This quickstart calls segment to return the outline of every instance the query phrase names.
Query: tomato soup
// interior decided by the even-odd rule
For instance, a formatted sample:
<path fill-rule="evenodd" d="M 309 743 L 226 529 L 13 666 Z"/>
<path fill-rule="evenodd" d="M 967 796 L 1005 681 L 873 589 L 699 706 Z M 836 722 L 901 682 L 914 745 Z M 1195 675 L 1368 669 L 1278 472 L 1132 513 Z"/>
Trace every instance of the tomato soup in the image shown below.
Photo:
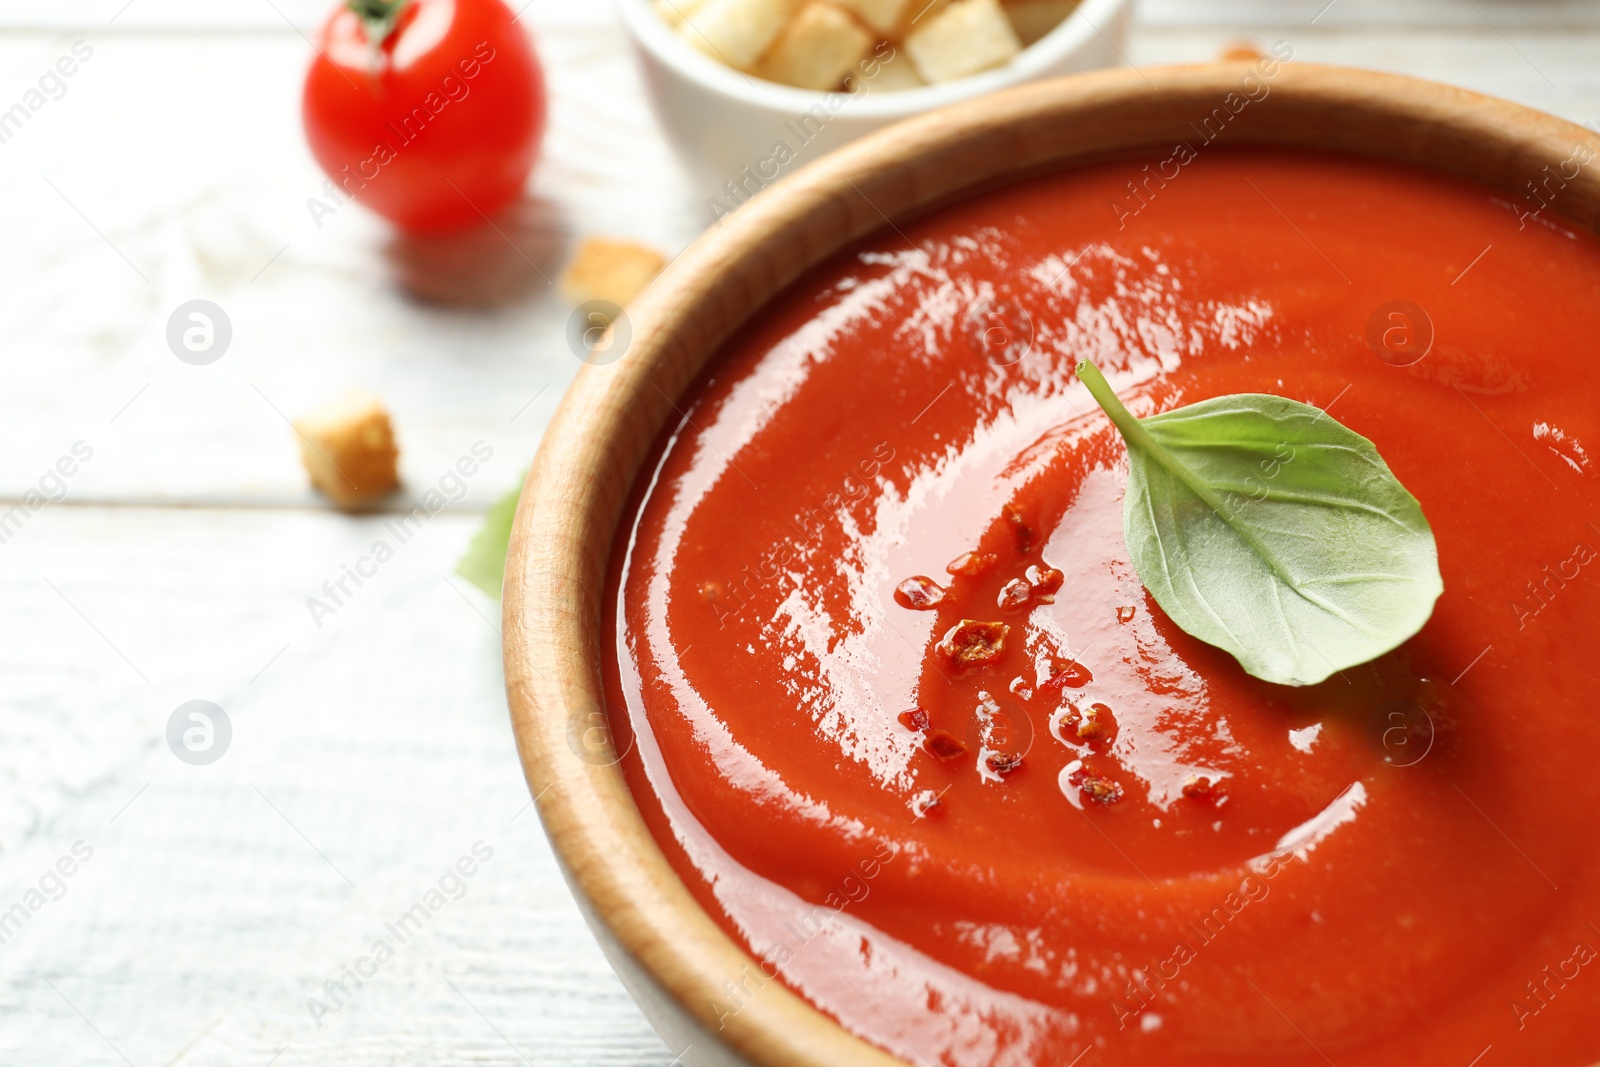
<path fill-rule="evenodd" d="M 961 1065 L 1588 1065 L 1600 1060 L 1600 876 L 1597 859 L 1600 497 L 1591 450 L 1600 444 L 1600 245 L 1552 214 L 1465 183 L 1373 161 L 1306 153 L 1216 150 L 1159 185 L 1139 159 L 1035 178 L 885 230 L 823 266 L 751 318 L 688 395 L 641 479 L 614 556 L 607 611 L 607 690 L 627 777 L 653 833 L 693 893 L 752 958 L 708 1008 L 724 1021 L 781 983 L 867 1041 L 911 1063 Z M 1312 403 L 1372 441 L 1433 524 L 1445 590 L 1424 630 L 1392 653 L 1303 689 L 1263 683 L 1165 618 L 1130 566 L 1120 518 L 1128 465 L 1123 442 L 1073 372 L 1091 358 L 1141 416 L 1225 393 L 1268 392 Z"/>

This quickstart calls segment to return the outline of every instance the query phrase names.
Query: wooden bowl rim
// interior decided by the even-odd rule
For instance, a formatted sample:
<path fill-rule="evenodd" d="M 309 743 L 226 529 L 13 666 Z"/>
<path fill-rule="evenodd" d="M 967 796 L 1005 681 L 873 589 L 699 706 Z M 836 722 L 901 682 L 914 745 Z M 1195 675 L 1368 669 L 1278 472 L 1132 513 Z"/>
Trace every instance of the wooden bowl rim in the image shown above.
<path fill-rule="evenodd" d="M 1153 132 L 1222 100 L 1258 61 L 1104 71 L 1031 83 L 908 119 L 829 154 L 759 195 L 698 238 L 630 308 L 632 345 L 617 363 L 582 368 L 546 430 L 517 510 L 504 587 L 504 657 L 509 706 L 521 760 L 552 846 L 577 892 L 615 941 L 680 1008 L 739 1055 L 761 1067 L 884 1067 L 901 1062 L 855 1036 L 777 982 L 767 982 L 741 1010 L 719 1019 L 724 980 L 750 973 L 755 962 L 696 903 L 646 829 L 617 764 L 596 758 L 580 737 L 604 702 L 600 687 L 600 604 L 612 540 L 639 464 L 682 393 L 733 329 L 805 270 L 869 232 L 1002 181 L 1136 151 L 1166 150 L 1173 142 Z M 1512 193 L 1580 144 L 1600 154 L 1600 140 L 1583 127 L 1532 109 L 1460 88 L 1394 74 L 1286 61 L 1272 78 L 1260 121 L 1229 128 L 1228 143 L 1318 147 L 1423 165 Z M 1552 211 L 1592 231 L 1600 220 L 1600 167 L 1590 166 L 1568 182 Z M 997 145 L 1015 151 L 1016 162 L 995 159 Z"/>

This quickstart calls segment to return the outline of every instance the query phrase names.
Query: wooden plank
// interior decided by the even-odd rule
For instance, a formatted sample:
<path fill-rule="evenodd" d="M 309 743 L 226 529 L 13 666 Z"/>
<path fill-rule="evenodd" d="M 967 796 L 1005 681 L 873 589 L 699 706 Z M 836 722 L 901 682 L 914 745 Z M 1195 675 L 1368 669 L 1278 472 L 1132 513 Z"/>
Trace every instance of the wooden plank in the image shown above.
<path fill-rule="evenodd" d="M 504 712 L 495 604 L 447 574 L 475 521 L 446 515 L 431 519 L 318 629 L 304 602 L 380 539 L 397 542 L 383 521 L 294 512 L 65 508 L 44 511 L 0 556 L 0 595 L 11 607 L 0 624 L 7 692 L 0 731 L 0 911 L 12 907 L 79 840 L 94 853 L 0 950 L 0 1063 L 105 1064 L 265 1065 L 287 1045 L 277 1067 L 333 1063 L 665 1064 L 670 1058 L 630 1003 L 581 922 L 529 803 Z M 222 705 L 234 728 L 227 753 L 207 767 L 180 763 L 163 736 L 176 705 L 200 697 Z M 406 944 L 386 929 L 481 840 L 491 853 Z M 396 954 L 318 1027 L 306 1003 L 363 956 L 385 938 Z"/>
<path fill-rule="evenodd" d="M 50 0 L 49 4 L 30 0 L 0 0 L 0 29 L 56 29 L 133 31 L 250 30 L 281 31 L 294 28 L 308 33 L 336 7 L 332 0 L 231 0 L 222 4 L 213 0 Z M 605 5 L 581 5 L 552 0 L 516 0 L 511 6 L 537 25 L 592 25 L 611 16 Z"/>
<path fill-rule="evenodd" d="M 1189 61 L 1217 56 L 1225 45 L 1245 39 L 1264 47 L 1279 39 L 1293 45 L 1294 61 L 1349 65 L 1408 74 L 1455 84 L 1544 110 L 1580 123 L 1600 123 L 1600 65 L 1591 61 L 1600 45 L 1600 32 L 1519 34 L 1507 39 L 1496 34 L 1439 32 L 1423 36 L 1379 30 L 1309 33 L 1281 25 L 1248 28 L 1147 29 L 1137 37 L 1129 58 L 1139 66 Z"/>
<path fill-rule="evenodd" d="M 607 21 L 540 38 L 554 100 L 549 133 L 530 196 L 513 218 L 450 241 L 404 241 L 357 206 L 314 219 L 307 201 L 324 198 L 322 176 L 304 147 L 296 106 L 308 46 L 292 33 L 203 37 L 113 34 L 91 41 L 92 59 L 3 147 L 0 192 L 12 207 L 8 255 L 0 265 L 0 359 L 9 385 L 0 399 L 0 499 L 16 500 L 78 439 L 95 452 L 69 486 L 76 500 L 192 504 L 252 502 L 278 506 L 312 504 L 286 418 L 355 383 L 372 389 L 392 405 L 412 495 L 434 482 L 478 439 L 495 448 L 503 469 L 470 485 L 467 503 L 480 507 L 512 485 L 579 360 L 565 341 L 569 310 L 550 287 L 575 237 L 590 233 L 620 234 L 675 252 L 696 233 L 703 220 L 651 118 L 618 29 Z M 179 362 L 166 343 L 167 321 L 178 305 L 195 297 L 217 302 L 233 323 L 233 344 L 219 362 L 199 367 Z M 0 37 L 0 63 L 12 71 L 43 71 L 72 44 L 68 35 L 16 34 Z M 196 92 L 200 85 L 249 86 L 249 91 Z"/>
<path fill-rule="evenodd" d="M 1592 27 L 1600 23 L 1600 10 L 1589 0 L 1477 0 L 1472 5 L 1455 0 L 1332 0 L 1141 0 L 1137 15 L 1140 25 L 1236 27 L 1291 25 L 1329 27 L 1487 28 L 1491 24 L 1506 29 Z M 31 0 L 0 0 L 0 29 L 164 31 L 209 30 L 285 30 L 292 27 L 309 34 L 334 6 L 327 0 L 237 0 L 226 4 L 208 0 L 52 0 L 47 5 Z M 540 28 L 584 26 L 612 18 L 608 5 L 581 5 L 552 0 L 516 0 L 511 5 Z"/>
<path fill-rule="evenodd" d="M 1289 25 L 1331 27 L 1487 28 L 1489 23 L 1507 29 L 1537 27 L 1592 27 L 1600 23 L 1600 10 L 1589 0 L 1477 0 L 1472 5 L 1454 0 L 1408 0 L 1403 4 L 1376 0 L 1141 0 L 1137 16 L 1141 25 L 1237 27 Z M 53 0 L 48 5 L 29 0 L 0 0 L 0 29 L 46 29 L 164 31 L 204 29 L 280 31 L 292 26 L 308 34 L 334 6 L 327 0 L 243 0 L 219 4 L 212 0 Z M 541 27 L 588 25 L 612 17 L 606 5 L 580 5 L 551 0 L 518 0 L 511 5 L 524 12 L 524 18 Z"/>
<path fill-rule="evenodd" d="M 263 1064 L 551 1063 L 664 1067 L 673 1058 L 646 1026 L 584 931 L 527 800 L 505 720 L 494 604 L 448 574 L 485 504 L 514 481 L 577 362 L 560 340 L 567 311 L 544 287 L 576 235 L 626 235 L 677 251 L 703 219 L 653 121 L 624 41 L 607 7 L 537 0 L 526 10 L 550 74 L 554 109 L 544 158 L 519 222 L 448 248 L 395 244 L 383 226 L 351 207 L 315 226 L 305 206 L 323 179 L 304 151 L 295 105 L 311 32 L 328 0 L 0 0 L 0 108 L 14 102 L 79 37 L 96 50 L 67 87 L 0 148 L 9 255 L 0 260 L 0 514 L 82 439 L 96 452 L 67 482 L 67 498 L 34 514 L 0 546 L 0 666 L 0 910 L 12 906 L 80 839 L 95 853 L 0 951 L 0 1062 L 8 1064 Z M 1468 85 L 1579 119 L 1600 119 L 1599 10 L 1591 3 L 1338 0 L 1315 21 L 1322 0 L 1144 0 L 1131 58 L 1140 65 L 1207 58 L 1236 36 L 1291 39 L 1298 59 L 1384 67 Z M 305 603 L 386 537 L 386 517 L 349 519 L 323 511 L 305 488 L 284 418 L 349 382 L 374 387 L 394 408 L 410 490 L 390 510 L 410 506 L 478 439 L 496 450 L 451 508 L 432 519 L 318 628 Z M 495 851 L 467 887 L 319 1028 L 306 1005 L 480 838 Z M 238 330 L 231 354 L 209 368 L 179 364 L 161 338 L 172 307 L 197 295 L 222 303 Z M 163 737 L 175 705 L 199 697 L 223 704 L 237 730 L 228 754 L 206 768 L 179 763 Z M 466 277 L 461 262 L 486 255 L 490 266 Z M 406 279 L 445 298 L 419 302 Z"/>
<path fill-rule="evenodd" d="M 1600 26 L 1600 8 L 1589 0 L 1474 0 L 1473 4 L 1452 0 L 1406 0 L 1402 4 L 1387 0 L 1210 0 L 1201 4 L 1186 0 L 1142 0 L 1139 11 L 1141 25 L 1149 27 L 1207 26 L 1240 29 L 1263 26 L 1317 27 L 1322 29 L 1383 27 L 1473 30 L 1592 27 Z"/>
<path fill-rule="evenodd" d="M 495 449 L 501 466 L 470 484 L 462 506 L 481 508 L 512 483 L 578 362 L 563 340 L 568 310 L 548 289 L 576 234 L 614 232 L 676 251 L 696 233 L 703 216 L 652 120 L 625 44 L 606 12 L 554 20 L 539 36 L 555 101 L 545 157 L 518 219 L 443 246 L 394 241 L 384 225 L 352 206 L 314 223 L 307 205 L 324 180 L 305 151 L 293 105 L 308 47 L 291 31 L 204 36 L 110 33 L 89 42 L 95 51 L 67 87 L 6 144 L 0 190 L 15 207 L 11 255 L 0 266 L 0 330 L 9 342 L 1 356 L 10 387 L 0 399 L 0 501 L 15 502 L 79 439 L 96 452 L 69 483 L 72 500 L 313 506 L 285 419 L 351 383 L 373 388 L 394 407 L 410 493 L 392 505 L 406 509 L 477 440 Z M 1578 119 L 1600 118 L 1593 53 L 1600 34 L 1440 32 L 1426 36 L 1281 27 L 1251 27 L 1256 39 L 1289 38 L 1301 59 L 1373 65 L 1456 81 Z M 179 304 L 196 296 L 217 301 L 234 321 L 234 347 L 213 366 L 180 364 L 165 345 L 166 320 Z M 1132 57 L 1140 64 L 1206 58 L 1242 31 L 1149 29 L 1137 37 Z M 13 34 L 0 37 L 6 70 L 42 71 L 72 44 L 65 34 Z M 202 84 L 249 84 L 249 93 L 196 93 Z M 420 303 L 406 284 L 447 300 Z"/>

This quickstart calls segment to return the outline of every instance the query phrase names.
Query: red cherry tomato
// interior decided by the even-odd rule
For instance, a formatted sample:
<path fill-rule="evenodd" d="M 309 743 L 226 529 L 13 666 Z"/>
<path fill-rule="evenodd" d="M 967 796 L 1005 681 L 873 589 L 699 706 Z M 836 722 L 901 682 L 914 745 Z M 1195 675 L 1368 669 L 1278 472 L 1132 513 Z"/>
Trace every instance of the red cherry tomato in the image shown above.
<path fill-rule="evenodd" d="M 345 194 L 412 231 L 439 231 L 477 224 L 517 199 L 534 164 L 547 117 L 543 72 L 526 34 L 502 0 L 357 0 L 335 12 L 320 32 L 303 99 L 304 124 L 314 157 Z M 389 27 L 373 21 L 374 12 L 390 12 Z"/>

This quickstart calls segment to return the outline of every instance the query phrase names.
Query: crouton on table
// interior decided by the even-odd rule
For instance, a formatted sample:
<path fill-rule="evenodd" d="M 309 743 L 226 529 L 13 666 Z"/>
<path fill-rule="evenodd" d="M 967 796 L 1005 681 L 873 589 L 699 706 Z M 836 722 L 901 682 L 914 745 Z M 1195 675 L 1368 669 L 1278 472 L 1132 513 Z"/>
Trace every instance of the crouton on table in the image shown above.
<path fill-rule="evenodd" d="M 341 508 L 354 509 L 369 503 L 399 487 L 397 465 L 398 453 L 389 416 L 380 399 L 362 391 L 352 391 L 294 422 L 303 463 L 313 485 Z"/>

